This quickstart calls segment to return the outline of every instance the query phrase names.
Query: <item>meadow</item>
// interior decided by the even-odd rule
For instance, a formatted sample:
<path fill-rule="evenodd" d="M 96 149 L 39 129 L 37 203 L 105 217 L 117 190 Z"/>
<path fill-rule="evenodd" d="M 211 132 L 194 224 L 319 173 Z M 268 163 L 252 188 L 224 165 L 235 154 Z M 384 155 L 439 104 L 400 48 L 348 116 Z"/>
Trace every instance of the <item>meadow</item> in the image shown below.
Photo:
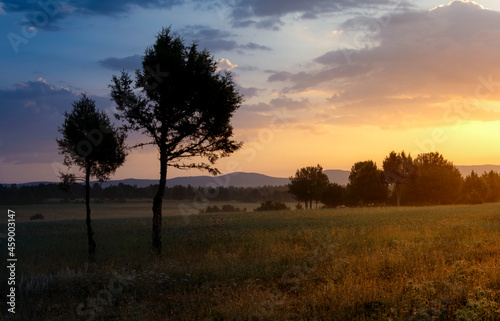
<path fill-rule="evenodd" d="M 18 207 L 16 250 L 18 258 L 18 304 L 16 316 L 19 320 L 306 320 L 500 320 L 500 204 L 465 206 L 351 208 L 270 212 L 253 212 L 210 215 L 185 212 L 180 215 L 167 214 L 168 210 L 179 209 L 179 204 L 166 204 L 163 231 L 163 254 L 159 259 L 150 250 L 151 228 L 151 214 L 148 203 L 93 204 L 93 225 L 97 247 L 95 264 L 87 265 L 87 243 L 83 204 L 59 204 Z M 28 216 L 41 211 L 46 218 L 42 221 L 29 221 Z M 2 319 L 14 320 L 3 308 Z M 5 248 L 2 244 L 2 258 L 5 263 Z"/>

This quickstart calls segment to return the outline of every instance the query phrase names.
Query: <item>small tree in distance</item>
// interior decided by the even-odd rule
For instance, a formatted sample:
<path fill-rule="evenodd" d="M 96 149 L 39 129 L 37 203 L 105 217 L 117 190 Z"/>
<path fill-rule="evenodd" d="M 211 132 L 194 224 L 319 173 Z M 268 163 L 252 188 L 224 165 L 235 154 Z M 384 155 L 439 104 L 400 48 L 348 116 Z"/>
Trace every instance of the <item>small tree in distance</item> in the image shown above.
<path fill-rule="evenodd" d="M 384 178 L 383 172 L 377 168 L 377 164 L 370 160 L 355 163 L 352 167 L 349 177 L 348 193 L 350 194 L 352 201 L 366 203 L 381 203 L 386 201 L 388 192 L 388 188 Z"/>
<path fill-rule="evenodd" d="M 479 176 L 473 170 L 470 174 L 465 177 L 461 193 L 462 193 L 463 201 L 466 203 L 475 204 L 479 204 L 483 203 L 491 192 L 490 188 L 484 178 Z"/>
<path fill-rule="evenodd" d="M 463 180 L 460 172 L 451 162 L 447 160 L 439 152 L 421 153 L 412 161 L 416 171 L 410 177 L 402 186 L 403 191 L 405 194 L 405 202 L 416 204 L 450 204 L 455 202 L 459 199 Z"/>
<path fill-rule="evenodd" d="M 289 192 L 297 201 L 305 203 L 305 209 L 309 208 L 312 209 L 312 202 L 315 201 L 316 203 L 320 201 L 324 190 L 328 186 L 329 182 L 328 176 L 324 174 L 322 166 L 318 165 L 315 167 L 311 166 L 300 169 L 296 171 L 295 177 L 290 177 L 290 183 L 288 184 Z"/>
<path fill-rule="evenodd" d="M 345 188 L 342 186 L 336 183 L 331 183 L 327 185 L 327 186 L 324 190 L 321 196 L 321 201 L 325 206 L 330 208 L 335 207 L 342 205 L 343 205 L 344 201 Z"/>
<path fill-rule="evenodd" d="M 60 177 L 64 186 L 68 186 L 76 181 L 85 181 L 85 197 L 89 260 L 93 261 L 96 246 L 91 225 L 90 192 L 90 178 L 95 177 L 101 182 L 107 180 L 125 160 L 126 155 L 124 142 L 125 134 L 112 126 L 109 119 L 103 112 L 96 109 L 95 102 L 83 94 L 81 99 L 73 104 L 73 110 L 69 114 L 65 112 L 65 120 L 62 126 L 58 129 L 62 136 L 57 142 L 60 154 L 64 155 L 64 165 L 69 167 L 76 166 L 83 172 L 83 176 L 78 177 L 74 174 L 68 174 L 60 173 Z"/>
<path fill-rule="evenodd" d="M 406 155 L 404 151 L 398 154 L 393 151 L 383 160 L 383 166 L 384 176 L 386 183 L 393 186 L 393 193 L 395 194 L 397 206 L 400 206 L 401 194 L 401 187 L 404 182 L 408 180 L 411 175 L 415 172 L 411 155 Z"/>
<path fill-rule="evenodd" d="M 153 214 L 152 247 L 157 254 L 161 254 L 162 244 L 161 236 L 162 214 L 162 201 L 164 197 L 168 166 L 183 169 L 198 169 L 207 170 L 214 175 L 220 172 L 212 166 L 220 157 L 226 157 L 241 147 L 241 143 L 232 140 L 233 130 L 229 120 L 241 104 L 242 99 L 229 72 L 217 72 L 217 61 L 205 50 L 199 51 L 196 43 L 186 47 L 180 37 L 172 35 L 169 28 L 163 28 L 156 38 L 156 42 L 145 51 L 142 62 L 142 70 L 137 70 L 134 84 L 129 74 L 123 71 L 120 77 L 113 76 L 111 87 L 111 97 L 117 105 L 117 118 L 125 121 L 125 129 L 142 132 L 149 139 L 136 146 L 155 145 L 159 153 L 160 169 L 160 177 L 158 190 L 153 200 Z M 208 163 L 196 163 L 191 160 L 195 157 L 207 158 Z"/>

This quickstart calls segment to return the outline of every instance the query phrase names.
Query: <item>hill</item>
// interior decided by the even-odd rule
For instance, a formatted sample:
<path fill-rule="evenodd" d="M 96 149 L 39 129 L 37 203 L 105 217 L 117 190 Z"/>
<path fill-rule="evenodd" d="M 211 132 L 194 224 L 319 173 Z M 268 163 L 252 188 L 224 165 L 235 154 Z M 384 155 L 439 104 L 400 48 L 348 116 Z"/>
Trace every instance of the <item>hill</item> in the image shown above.
<path fill-rule="evenodd" d="M 480 175 L 484 173 L 485 172 L 489 172 L 492 170 L 496 172 L 500 173 L 500 165 L 459 165 L 455 167 L 457 167 L 461 173 L 463 177 L 465 177 L 471 173 L 473 171 Z"/>
<path fill-rule="evenodd" d="M 167 187 L 172 187 L 176 185 L 199 187 L 202 186 L 224 186 L 247 187 L 267 186 L 265 185 L 276 186 L 285 185 L 289 183 L 289 178 L 279 177 L 275 177 L 257 173 L 236 172 L 219 176 L 201 176 L 179 177 L 167 179 Z M 158 179 L 136 179 L 131 178 L 120 180 L 111 180 L 101 184 L 102 188 L 122 183 L 128 185 L 142 187 L 146 187 L 150 185 L 158 184 Z M 486 171 L 487 172 L 492 170 L 500 173 L 500 165 L 458 165 L 456 166 L 464 177 L 474 171 L 480 175 Z M 350 172 L 347 170 L 325 170 L 324 172 L 332 183 L 336 183 L 342 185 L 347 185 Z M 31 186 L 41 184 L 50 184 L 55 182 L 31 182 L 17 185 L 20 186 Z M 6 186 L 11 184 L 2 184 Z"/>

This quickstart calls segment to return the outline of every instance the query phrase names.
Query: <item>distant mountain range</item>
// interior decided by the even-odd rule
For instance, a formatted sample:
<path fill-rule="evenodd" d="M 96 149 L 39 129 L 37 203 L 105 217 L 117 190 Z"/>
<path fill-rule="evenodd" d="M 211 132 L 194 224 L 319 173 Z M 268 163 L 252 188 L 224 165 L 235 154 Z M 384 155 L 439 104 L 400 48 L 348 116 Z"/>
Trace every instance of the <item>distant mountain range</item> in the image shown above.
<path fill-rule="evenodd" d="M 464 177 L 468 175 L 473 171 L 478 174 L 480 175 L 486 172 L 494 171 L 500 173 L 500 165 L 456 165 L 456 166 Z"/>
<path fill-rule="evenodd" d="M 275 177 L 256 173 L 236 172 L 219 176 L 201 176 L 179 177 L 167 179 L 167 187 L 172 187 L 176 185 L 186 186 L 190 185 L 194 187 L 213 186 L 253 187 L 270 185 L 271 186 L 277 186 L 289 184 L 289 178 Z M 131 185 L 136 185 L 139 187 L 145 187 L 154 184 L 158 184 L 158 180 L 142 179 L 126 179 L 122 180 L 110 181 L 102 183 L 102 187 L 106 187 L 112 185 L 116 185 L 120 183 Z M 329 178 L 330 182 L 334 182 L 339 184 L 346 185 L 348 182 L 349 171 L 339 170 L 325 170 L 324 172 Z"/>
<path fill-rule="evenodd" d="M 219 176 L 203 176 L 179 177 L 167 179 L 167 187 L 172 187 L 176 185 L 199 187 L 202 186 L 224 186 L 247 187 L 253 187 L 270 185 L 275 186 L 285 185 L 289 183 L 289 178 L 278 177 L 274 177 L 257 173 L 236 172 Z M 128 185 L 136 185 L 139 187 L 146 187 L 154 184 L 158 184 L 158 179 L 131 179 L 112 180 L 102 183 L 102 188 L 122 183 Z M 500 173 L 500 165 L 471 165 L 469 166 L 456 166 L 460 171 L 464 177 L 468 175 L 473 171 L 479 174 L 493 170 Z M 347 185 L 350 171 L 342 170 L 325 170 L 324 172 L 332 183 L 336 183 L 342 185 Z M 16 184 L 19 186 L 29 186 L 41 184 L 49 184 L 55 182 L 30 182 L 32 183 Z"/>

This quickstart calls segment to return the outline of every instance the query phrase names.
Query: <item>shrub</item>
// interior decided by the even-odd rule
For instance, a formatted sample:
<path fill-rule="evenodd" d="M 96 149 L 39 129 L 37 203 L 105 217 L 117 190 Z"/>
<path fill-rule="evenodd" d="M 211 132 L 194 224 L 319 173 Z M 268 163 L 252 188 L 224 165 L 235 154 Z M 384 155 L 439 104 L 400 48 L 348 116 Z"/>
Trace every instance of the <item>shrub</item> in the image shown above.
<path fill-rule="evenodd" d="M 286 206 L 287 205 L 281 202 L 267 201 L 262 203 L 261 204 L 261 205 L 253 211 L 272 211 L 285 210 L 289 210 L 290 208 Z"/>
<path fill-rule="evenodd" d="M 222 207 L 220 209 L 219 207 L 215 205 L 213 206 L 209 206 L 204 210 L 200 210 L 200 213 L 220 213 L 237 212 L 241 212 L 241 209 L 232 205 L 228 204 L 226 205 L 222 205 Z"/>
<path fill-rule="evenodd" d="M 41 213 L 37 213 L 33 215 L 30 218 L 30 220 L 44 219 L 44 217 Z"/>

